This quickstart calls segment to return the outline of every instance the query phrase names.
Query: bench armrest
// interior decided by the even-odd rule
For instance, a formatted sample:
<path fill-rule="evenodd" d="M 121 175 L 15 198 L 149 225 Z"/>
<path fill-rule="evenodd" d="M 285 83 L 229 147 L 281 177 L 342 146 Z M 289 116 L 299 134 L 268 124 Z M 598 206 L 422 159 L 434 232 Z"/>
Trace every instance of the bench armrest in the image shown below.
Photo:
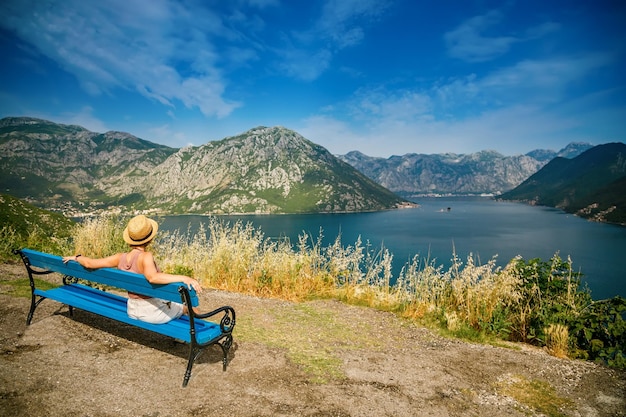
<path fill-rule="evenodd" d="M 232 307 L 228 306 L 222 306 L 210 312 L 199 314 L 193 314 L 193 317 L 201 319 L 209 318 L 217 315 L 220 313 L 224 313 L 224 314 L 220 321 L 220 328 L 223 333 L 231 333 L 236 321 L 235 311 Z"/>

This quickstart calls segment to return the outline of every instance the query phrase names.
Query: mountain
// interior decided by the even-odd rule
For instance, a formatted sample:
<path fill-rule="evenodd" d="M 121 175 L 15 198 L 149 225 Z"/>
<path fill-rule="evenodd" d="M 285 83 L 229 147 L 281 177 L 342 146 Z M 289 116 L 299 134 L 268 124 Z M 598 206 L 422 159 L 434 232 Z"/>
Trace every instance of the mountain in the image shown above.
<path fill-rule="evenodd" d="M 188 213 L 289 213 L 373 211 L 394 208 L 408 203 L 398 196 L 369 179 L 319 146 L 290 130 L 280 127 L 258 127 L 238 136 L 200 146 L 177 149 L 155 144 L 121 132 L 94 133 L 78 126 L 63 125 L 32 118 L 9 118 L 0 120 L 0 189 L 43 206 L 69 211 L 78 210 L 84 212 L 118 205 L 119 209 L 148 210 L 171 214 Z"/>
<path fill-rule="evenodd" d="M 142 140 L 123 132 L 109 132 L 102 134 L 91 132 L 79 126 L 58 124 L 36 118 L 5 118 L 0 121 L 0 190 L 22 198 L 30 198 L 47 206 L 54 207 L 64 201 L 68 202 L 75 199 L 87 204 L 89 200 L 104 197 L 105 191 L 95 186 L 99 179 L 112 175 L 133 176 L 144 176 L 174 153 L 176 149 Z"/>
<path fill-rule="evenodd" d="M 585 151 L 593 147 L 591 144 L 582 142 L 572 142 L 564 148 L 557 152 L 552 150 L 540 149 L 532 151 L 525 155 L 535 159 L 542 162 L 546 163 L 553 159 L 557 157 L 561 157 L 570 159 L 575 157 L 579 155 Z"/>
<path fill-rule="evenodd" d="M 494 151 L 485 151 L 469 154 L 456 154 L 452 153 L 431 155 L 410 153 L 402 156 L 392 156 L 386 159 L 367 156 L 357 151 L 353 151 L 338 157 L 356 168 L 370 178 L 390 190 L 407 197 L 425 195 L 459 195 L 498 194 L 512 189 L 537 171 L 553 158 L 559 156 L 571 157 L 589 149 L 593 145 L 582 143 L 573 143 L 558 152 L 547 150 L 536 150 L 524 155 L 504 156 Z"/>
<path fill-rule="evenodd" d="M 238 136 L 228 138 L 198 147 L 181 149 L 151 171 L 150 176 L 145 178 L 126 178 L 122 176 L 109 177 L 102 180 L 102 186 L 112 194 L 136 193 L 156 207 L 174 207 L 176 212 L 247 213 L 252 212 L 275 213 L 338 212 L 372 211 L 395 207 L 404 200 L 367 178 L 350 166 L 337 159 L 324 148 L 309 141 L 293 131 L 280 127 L 258 127 Z"/>
<path fill-rule="evenodd" d="M 571 159 L 559 157 L 552 160 L 540 170 L 514 189 L 501 195 L 499 199 L 520 201 L 559 208 L 567 212 L 576 214 L 582 217 L 596 220 L 622 224 L 626 224 L 626 145 L 622 143 L 610 143 L 596 146 Z"/>

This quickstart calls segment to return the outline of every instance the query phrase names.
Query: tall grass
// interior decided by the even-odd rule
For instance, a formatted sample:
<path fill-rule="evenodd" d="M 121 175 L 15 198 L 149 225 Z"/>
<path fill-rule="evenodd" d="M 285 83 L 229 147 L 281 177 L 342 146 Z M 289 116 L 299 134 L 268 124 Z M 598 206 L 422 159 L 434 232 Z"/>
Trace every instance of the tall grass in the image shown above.
<path fill-rule="evenodd" d="M 128 246 L 122 239 L 122 235 L 124 228 L 125 219 L 117 216 L 109 215 L 104 215 L 99 217 L 88 218 L 76 228 L 73 237 L 74 251 L 69 253 L 83 254 L 92 257 L 99 258 L 127 250 Z"/>
<path fill-rule="evenodd" d="M 497 266 L 495 257 L 483 265 L 477 265 L 471 255 L 463 262 L 454 253 L 451 267 L 447 270 L 421 259 L 417 256 L 401 270 L 398 277 L 393 281 L 391 264 L 394 257 L 384 248 L 374 250 L 359 238 L 354 244 L 344 245 L 339 235 L 329 246 L 322 246 L 322 234 L 316 238 L 303 232 L 295 245 L 287 239 L 271 240 L 250 223 L 222 221 L 213 217 L 195 233 L 187 232 L 160 233 L 152 247 L 163 271 L 185 273 L 194 277 L 206 286 L 236 292 L 298 301 L 318 297 L 333 297 L 347 302 L 394 310 L 402 310 L 405 315 L 417 318 L 427 313 L 442 316 L 454 316 L 471 327 L 480 330 L 493 321 L 501 308 L 519 305 L 522 297 L 518 289 L 523 281 L 513 262 L 503 269 Z M 85 221 L 78 227 L 74 237 L 77 253 L 99 257 L 127 249 L 121 238 L 126 218 L 101 217 Z"/>
<path fill-rule="evenodd" d="M 562 324 L 551 324 L 545 329 L 546 337 L 546 347 L 551 355 L 562 358 L 567 357 L 569 349 L 569 332 L 568 327 Z"/>
<path fill-rule="evenodd" d="M 438 267 L 426 261 L 421 263 L 417 257 L 402 270 L 398 284 L 402 289 L 407 302 L 404 309 L 404 316 L 435 322 L 448 329 L 454 334 L 463 335 L 474 333 L 477 337 L 486 334 L 492 334 L 502 337 L 508 336 L 509 315 L 511 310 L 507 307 L 516 304 L 521 300 L 518 277 L 513 273 L 511 263 L 504 268 L 497 266 L 495 257 L 483 265 L 477 265 L 471 253 L 464 264 L 454 252 L 450 268 L 446 270 L 441 266 Z"/>
<path fill-rule="evenodd" d="M 51 234 L 48 229 L 35 224 L 26 232 L 19 232 L 12 224 L 8 223 L 0 226 L 0 261 L 4 262 L 16 259 L 12 252 L 14 249 L 29 248 L 50 253 L 68 253 L 72 250 L 73 244 L 70 236 L 63 236 Z"/>
<path fill-rule="evenodd" d="M 446 269 L 416 255 L 393 279 L 391 264 L 394 257 L 383 247 L 375 250 L 359 238 L 354 244 L 344 245 L 339 235 L 328 247 L 322 244 L 322 233 L 316 237 L 303 233 L 294 244 L 287 239 L 273 240 L 265 237 L 261 230 L 240 221 L 228 222 L 212 218 L 195 233 L 179 231 L 159 234 L 151 246 L 159 265 L 165 272 L 189 275 L 197 279 L 206 287 L 258 296 L 298 301 L 316 298 L 329 298 L 399 313 L 408 318 L 427 324 L 434 324 L 457 336 L 474 338 L 493 337 L 548 346 L 553 355 L 564 356 L 577 349 L 576 342 L 596 348 L 601 342 L 607 348 L 588 357 L 608 358 L 614 363 L 625 365 L 623 350 L 624 327 L 620 322 L 626 303 L 623 299 L 616 300 L 610 309 L 593 304 L 588 291 L 579 289 L 580 274 L 572 270 L 571 260 L 563 261 L 557 254 L 548 262 L 515 258 L 503 267 L 497 266 L 495 257 L 484 264 L 477 264 L 471 253 L 464 262 L 453 252 L 451 267 Z M 87 220 L 75 228 L 72 238 L 55 249 L 63 248 L 64 254 L 79 253 L 87 256 L 100 257 L 128 250 L 121 237 L 127 218 L 104 216 Z M 591 337 L 588 329 L 597 328 Z M 599 319 L 597 312 L 606 311 Z"/>

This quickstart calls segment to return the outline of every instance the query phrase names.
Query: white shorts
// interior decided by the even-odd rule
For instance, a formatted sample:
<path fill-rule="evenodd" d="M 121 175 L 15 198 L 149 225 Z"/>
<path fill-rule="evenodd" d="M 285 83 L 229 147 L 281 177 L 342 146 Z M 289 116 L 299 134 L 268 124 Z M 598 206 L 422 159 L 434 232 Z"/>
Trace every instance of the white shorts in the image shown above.
<path fill-rule="evenodd" d="M 179 303 L 169 302 L 155 298 L 142 299 L 144 298 L 128 298 L 127 303 L 127 313 L 131 318 L 155 324 L 163 324 L 179 317 L 183 314 L 183 305 Z"/>

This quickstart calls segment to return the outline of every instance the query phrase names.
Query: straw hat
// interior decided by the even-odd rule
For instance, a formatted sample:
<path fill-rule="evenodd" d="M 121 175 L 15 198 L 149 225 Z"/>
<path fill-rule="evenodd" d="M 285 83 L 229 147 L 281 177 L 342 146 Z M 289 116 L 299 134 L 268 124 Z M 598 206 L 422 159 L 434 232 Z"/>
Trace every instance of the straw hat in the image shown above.
<path fill-rule="evenodd" d="M 158 230 L 158 226 L 157 222 L 143 215 L 139 215 L 132 218 L 129 222 L 123 233 L 124 240 L 130 245 L 141 245 L 150 242 L 156 235 Z"/>

